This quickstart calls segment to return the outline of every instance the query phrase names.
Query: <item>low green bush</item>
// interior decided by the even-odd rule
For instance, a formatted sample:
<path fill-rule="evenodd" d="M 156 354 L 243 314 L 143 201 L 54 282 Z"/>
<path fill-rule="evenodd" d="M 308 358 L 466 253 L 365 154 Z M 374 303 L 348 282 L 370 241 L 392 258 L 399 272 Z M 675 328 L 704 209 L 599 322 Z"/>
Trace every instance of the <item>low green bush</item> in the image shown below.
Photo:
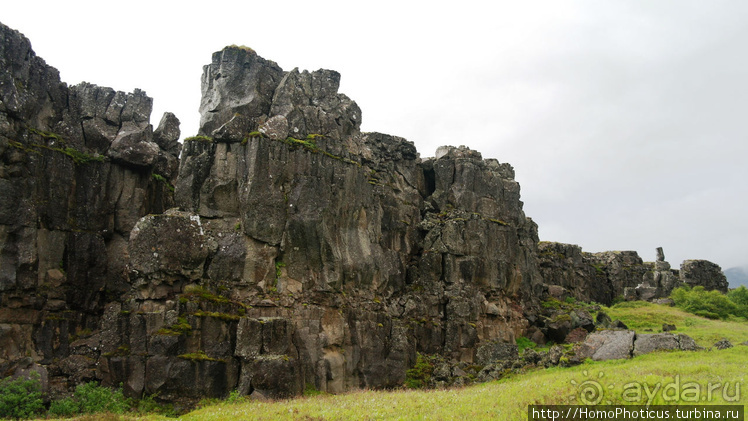
<path fill-rule="evenodd" d="M 50 405 L 48 412 L 51 415 L 57 417 L 72 417 L 80 413 L 80 405 L 75 399 L 71 398 L 65 398 L 60 400 L 52 401 Z"/>
<path fill-rule="evenodd" d="M 686 287 L 680 287 L 673 290 L 670 297 L 674 302 L 677 307 L 694 314 L 711 319 L 726 319 L 731 316 L 744 316 L 744 313 L 740 306 L 733 301 L 727 295 L 715 290 L 707 291 L 701 286 L 697 286 L 692 288 Z M 735 295 L 737 299 L 742 298 L 741 292 Z"/>
<path fill-rule="evenodd" d="M 748 288 L 742 284 L 741 286 L 729 292 L 727 295 L 730 300 L 738 306 L 738 315 L 743 317 L 748 318 Z"/>
<path fill-rule="evenodd" d="M 108 412 L 117 414 L 121 414 L 130 409 L 130 401 L 125 397 L 121 388 L 116 390 L 101 386 L 94 382 L 90 382 L 83 384 L 77 386 L 74 394 L 74 398 L 80 406 L 80 413 L 99 413 Z"/>
<path fill-rule="evenodd" d="M 14 379 L 10 377 L 0 380 L 0 418 L 26 419 L 31 418 L 43 410 L 43 403 L 41 395 L 41 387 L 38 373 L 33 372 L 31 379 L 19 377 Z"/>
<path fill-rule="evenodd" d="M 178 415 L 173 404 L 167 403 L 161 403 L 156 400 L 158 393 L 153 395 L 148 395 L 137 401 L 134 406 L 134 410 L 138 413 L 143 415 L 150 414 L 157 414 L 169 417 L 175 417 Z"/>

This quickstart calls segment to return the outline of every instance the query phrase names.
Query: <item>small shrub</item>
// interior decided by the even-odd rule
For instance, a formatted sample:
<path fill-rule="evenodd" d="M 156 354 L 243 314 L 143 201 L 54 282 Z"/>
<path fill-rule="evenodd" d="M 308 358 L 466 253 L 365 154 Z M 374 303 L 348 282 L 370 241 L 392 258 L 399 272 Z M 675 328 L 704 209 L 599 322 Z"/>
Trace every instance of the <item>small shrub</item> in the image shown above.
<path fill-rule="evenodd" d="M 224 321 L 238 321 L 241 317 L 237 315 L 225 313 L 213 312 L 199 310 L 195 312 L 194 311 L 193 315 L 199 317 L 209 317 L 216 318 L 220 319 Z"/>
<path fill-rule="evenodd" d="M 24 419 L 33 417 L 43 409 L 43 404 L 41 396 L 41 387 L 38 373 L 33 373 L 31 379 L 26 379 L 21 377 L 13 379 L 7 378 L 0 380 L 0 417 L 5 418 Z"/>
<path fill-rule="evenodd" d="M 431 378 L 434 368 L 434 366 L 429 357 L 418 352 L 416 363 L 413 368 L 406 371 L 405 387 L 418 389 L 427 387 Z"/>
<path fill-rule="evenodd" d="M 102 356 L 106 358 L 117 357 L 124 357 L 130 355 L 130 347 L 127 345 L 122 344 L 124 345 L 121 345 L 115 350 L 111 352 L 103 353 Z"/>
<path fill-rule="evenodd" d="M 53 416 L 58 417 L 71 417 L 79 413 L 80 413 L 80 405 L 75 399 L 71 398 L 65 398 L 60 400 L 52 401 L 49 408 L 48 413 Z"/>
<path fill-rule="evenodd" d="M 251 54 L 256 54 L 255 50 L 247 46 L 243 45 L 242 45 L 233 44 L 226 47 L 227 48 L 231 48 L 236 49 L 243 50 Z"/>
<path fill-rule="evenodd" d="M 597 275 L 603 275 L 606 273 L 604 267 L 604 265 L 600 264 L 592 264 L 592 266 L 595 270 Z"/>
<path fill-rule="evenodd" d="M 720 319 L 720 315 L 716 313 L 705 310 L 698 310 L 694 312 L 695 315 L 706 318 L 714 320 Z"/>
<path fill-rule="evenodd" d="M 741 306 L 748 305 L 748 289 L 745 285 L 741 285 L 741 286 L 731 291 L 727 294 L 729 299 L 737 305 Z"/>
<path fill-rule="evenodd" d="M 124 395 L 122 389 L 113 390 L 107 387 L 101 386 L 94 382 L 78 385 L 75 390 L 74 397 L 80 406 L 81 413 L 101 413 L 108 412 L 117 414 L 121 414 L 127 411 L 130 407 L 128 400 Z"/>
<path fill-rule="evenodd" d="M 277 262 L 275 263 L 276 275 L 276 282 L 282 275 L 282 268 L 286 267 L 285 263 L 281 262 Z"/>
<path fill-rule="evenodd" d="M 674 302 L 677 307 L 694 314 L 712 319 L 726 319 L 731 315 L 740 316 L 741 312 L 739 306 L 727 297 L 729 296 L 715 290 L 707 291 L 701 286 L 697 286 L 693 288 L 685 287 L 680 287 L 673 290 L 670 297 Z"/>
<path fill-rule="evenodd" d="M 225 400 L 226 403 L 232 404 L 236 404 L 245 402 L 247 399 L 247 397 L 241 394 L 238 390 L 232 390 L 229 394 L 229 395 Z"/>
<path fill-rule="evenodd" d="M 737 307 L 737 315 L 743 317 L 748 318 L 748 288 L 742 284 L 740 287 L 733 290 L 728 293 L 727 296 Z"/>
<path fill-rule="evenodd" d="M 320 391 L 316 388 L 314 384 L 310 383 L 306 383 L 305 389 L 304 390 L 303 395 L 308 397 L 313 396 L 317 396 L 325 394 L 324 392 Z"/>
<path fill-rule="evenodd" d="M 61 152 L 70 157 L 73 161 L 75 165 L 79 165 L 86 164 L 92 162 L 105 162 L 105 157 L 97 154 L 90 154 L 82 152 L 70 147 L 67 147 L 59 149 L 52 148 Z"/>
<path fill-rule="evenodd" d="M 562 306 L 562 302 L 557 299 L 553 298 L 549 298 L 549 299 L 541 303 L 542 307 L 548 309 L 560 309 Z"/>

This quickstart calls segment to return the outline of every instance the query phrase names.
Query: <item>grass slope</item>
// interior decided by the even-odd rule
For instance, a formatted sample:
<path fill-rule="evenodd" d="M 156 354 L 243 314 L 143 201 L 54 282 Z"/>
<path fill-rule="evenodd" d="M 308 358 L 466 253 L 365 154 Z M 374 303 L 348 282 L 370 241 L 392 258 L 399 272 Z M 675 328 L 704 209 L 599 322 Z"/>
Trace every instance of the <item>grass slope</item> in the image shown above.
<path fill-rule="evenodd" d="M 690 335 L 702 346 L 709 347 L 717 340 L 727 336 L 736 346 L 730 349 L 694 352 L 664 352 L 648 354 L 629 360 L 590 362 L 570 368 L 537 369 L 505 378 L 499 381 L 457 389 L 435 390 L 358 391 L 340 395 L 323 395 L 272 402 L 245 401 L 236 403 L 220 403 L 198 409 L 179 418 L 186 421 L 241 420 L 506 420 L 527 419 L 527 406 L 533 404 L 584 404 L 597 401 L 601 404 L 748 404 L 748 394 L 744 389 L 748 375 L 748 347 L 736 344 L 748 340 L 748 324 L 744 320 L 716 321 L 695 316 L 674 308 L 643 303 L 624 303 L 604 310 L 612 317 L 620 319 L 639 332 L 649 328 L 658 333 L 663 323 L 675 323 L 679 332 Z M 150 416 L 133 419 L 146 420 L 174 420 L 166 417 Z"/>
<path fill-rule="evenodd" d="M 734 344 L 739 344 L 748 341 L 748 322 L 744 319 L 734 317 L 726 321 L 703 318 L 674 307 L 664 306 L 640 301 L 620 303 L 610 308 L 602 309 L 613 319 L 621 319 L 629 328 L 641 333 L 652 333 L 645 330 L 650 329 L 654 332 L 660 332 L 663 323 L 675 324 L 677 328 L 673 333 L 681 333 L 691 336 L 698 345 L 708 348 L 722 338 L 727 338 Z"/>
<path fill-rule="evenodd" d="M 600 403 L 625 404 L 650 404 L 691 403 L 695 398 L 698 403 L 747 404 L 747 400 L 742 386 L 746 383 L 748 360 L 748 348 L 738 347 L 722 351 L 655 353 L 629 360 L 586 363 L 572 368 L 541 369 L 503 379 L 499 381 L 458 389 L 425 391 L 403 390 L 389 392 L 379 391 L 362 391 L 339 395 L 327 395 L 274 402 L 253 402 L 213 405 L 182 416 L 181 420 L 224 420 L 241 419 L 264 420 L 439 420 L 474 419 L 508 420 L 527 419 L 527 406 L 533 404 L 584 404 L 582 393 L 586 390 L 602 391 Z M 587 402 L 596 397 L 585 395 Z"/>

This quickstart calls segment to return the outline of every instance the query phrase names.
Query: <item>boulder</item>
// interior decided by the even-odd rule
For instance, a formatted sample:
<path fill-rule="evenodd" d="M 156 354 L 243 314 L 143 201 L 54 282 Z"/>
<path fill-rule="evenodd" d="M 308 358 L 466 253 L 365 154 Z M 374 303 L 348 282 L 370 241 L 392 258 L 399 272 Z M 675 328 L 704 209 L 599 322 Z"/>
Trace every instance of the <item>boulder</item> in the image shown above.
<path fill-rule="evenodd" d="M 150 131 L 150 126 L 144 128 L 132 123 L 128 122 L 120 129 L 112 143 L 107 155 L 116 161 L 138 167 L 150 167 L 155 163 L 159 153 L 159 146 L 155 143 L 151 141 L 152 134 Z"/>
<path fill-rule="evenodd" d="M 161 215 L 152 215 L 142 218 L 132 230 L 128 246 L 131 268 L 136 271 L 142 276 L 157 278 L 172 276 L 185 276 L 191 279 L 198 279 L 202 275 L 205 262 L 211 251 L 215 251 L 216 244 L 212 239 L 206 236 L 199 216 L 182 213 L 173 213 Z"/>
<path fill-rule="evenodd" d="M 610 323 L 610 329 L 618 329 L 627 330 L 628 328 L 628 326 L 623 322 L 617 319 Z"/>
<path fill-rule="evenodd" d="M 674 302 L 672 299 L 668 298 L 658 298 L 660 299 L 655 299 L 651 301 L 652 303 L 661 305 L 674 306 Z"/>
<path fill-rule="evenodd" d="M 658 334 L 638 334 L 634 343 L 634 348 L 633 355 L 636 356 L 656 351 L 671 350 L 679 350 L 680 348 L 678 337 L 669 333 L 662 333 Z"/>
<path fill-rule="evenodd" d="M 625 359 L 631 357 L 634 347 L 635 332 L 630 330 L 603 330 L 591 333 L 577 349 L 575 358 L 581 361 L 587 358 L 591 358 L 596 361 L 615 359 Z"/>
<path fill-rule="evenodd" d="M 679 345 L 681 350 L 694 351 L 699 350 L 703 350 L 703 348 L 697 345 L 696 345 L 695 341 L 691 337 L 684 334 L 677 334 Z"/>
<path fill-rule="evenodd" d="M 587 336 L 589 332 L 585 328 L 579 327 L 569 332 L 564 341 L 566 343 L 576 343 L 584 341 Z"/>
<path fill-rule="evenodd" d="M 596 316 L 595 322 L 597 327 L 600 328 L 608 328 L 612 322 L 611 318 L 605 312 L 601 311 L 599 311 Z"/>
<path fill-rule="evenodd" d="M 181 145 L 178 141 L 181 133 L 180 128 L 180 121 L 172 112 L 165 112 L 160 121 L 157 128 L 153 131 L 153 140 L 161 149 L 174 156 L 178 157 L 181 150 Z"/>
<path fill-rule="evenodd" d="M 576 309 L 570 313 L 571 320 L 571 324 L 572 328 L 582 328 L 589 332 L 593 331 L 595 328 L 595 324 L 591 315 L 586 310 Z"/>
<path fill-rule="evenodd" d="M 731 348 L 734 346 L 732 344 L 728 339 L 724 338 L 719 341 L 712 346 L 718 350 L 722 350 L 726 349 Z"/>
<path fill-rule="evenodd" d="M 201 86 L 202 96 L 199 110 L 201 117 L 199 134 L 209 136 L 237 115 L 246 119 L 246 126 L 239 129 L 243 134 L 256 130 L 263 117 L 268 117 L 276 89 L 284 74 L 282 70 L 276 63 L 264 59 L 256 54 L 251 48 L 231 46 L 213 54 L 212 63 L 204 67 Z M 241 142 L 241 138 L 235 140 Z"/>
<path fill-rule="evenodd" d="M 476 355 L 476 363 L 480 365 L 486 365 L 498 361 L 512 361 L 518 359 L 518 349 L 517 345 L 513 344 L 498 342 L 492 342 L 483 345 L 478 348 Z"/>

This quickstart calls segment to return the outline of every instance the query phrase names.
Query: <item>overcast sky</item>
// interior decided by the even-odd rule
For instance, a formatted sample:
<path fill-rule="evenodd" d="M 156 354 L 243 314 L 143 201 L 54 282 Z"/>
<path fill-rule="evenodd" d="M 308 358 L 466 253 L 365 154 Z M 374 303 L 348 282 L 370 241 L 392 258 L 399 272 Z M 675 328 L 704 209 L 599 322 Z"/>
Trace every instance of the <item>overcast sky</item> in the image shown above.
<path fill-rule="evenodd" d="M 636 250 L 647 261 L 655 260 L 655 247 L 663 246 L 666 258 L 676 269 L 684 259 L 708 259 L 726 268 L 747 265 L 748 181 L 748 1 L 633 0 L 444 2 L 388 1 L 366 2 L 293 1 L 189 2 L 153 1 L 100 2 L 24 0 L 3 2 L 0 21 L 28 36 L 36 53 L 60 71 L 63 80 L 71 85 L 84 81 L 125 91 L 141 88 L 154 98 L 153 125 L 157 125 L 164 111 L 173 111 L 182 122 L 182 138 L 197 133 L 201 67 L 211 62 L 211 54 L 229 44 L 248 45 L 286 70 L 329 68 L 342 73 L 341 91 L 357 102 L 363 111 L 363 130 L 400 135 L 415 143 L 422 157 L 431 156 L 440 144 L 465 145 L 515 167 L 527 215 L 539 223 L 541 240 L 580 244 L 585 251 Z"/>

